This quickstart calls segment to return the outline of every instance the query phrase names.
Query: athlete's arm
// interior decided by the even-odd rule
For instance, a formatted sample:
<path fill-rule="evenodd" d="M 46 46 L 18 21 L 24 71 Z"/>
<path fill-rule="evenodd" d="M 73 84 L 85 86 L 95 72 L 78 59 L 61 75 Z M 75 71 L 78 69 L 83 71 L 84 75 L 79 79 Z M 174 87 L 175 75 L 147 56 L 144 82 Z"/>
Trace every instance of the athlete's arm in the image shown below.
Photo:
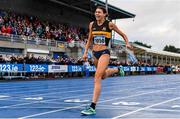
<path fill-rule="evenodd" d="M 83 58 L 86 59 L 87 57 L 87 53 L 91 43 L 92 39 L 92 27 L 93 23 L 92 21 L 89 25 L 89 34 L 86 45 L 85 44 L 85 49 Z"/>
<path fill-rule="evenodd" d="M 114 23 L 110 22 L 109 23 L 109 27 L 112 31 L 113 30 L 123 37 L 124 41 L 125 39 L 126 45 L 127 47 L 132 48 L 129 44 L 128 39 L 125 33 L 122 32 Z"/>

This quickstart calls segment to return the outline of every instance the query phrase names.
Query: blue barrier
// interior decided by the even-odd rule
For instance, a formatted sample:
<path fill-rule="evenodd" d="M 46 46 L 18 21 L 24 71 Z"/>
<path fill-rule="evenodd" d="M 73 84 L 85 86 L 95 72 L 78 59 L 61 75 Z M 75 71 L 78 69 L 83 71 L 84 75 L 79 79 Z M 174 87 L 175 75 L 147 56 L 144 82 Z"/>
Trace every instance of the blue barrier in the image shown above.
<path fill-rule="evenodd" d="M 157 71 L 157 67 L 153 67 L 153 71 Z"/>
<path fill-rule="evenodd" d="M 146 71 L 146 67 L 140 67 L 140 71 L 145 72 Z"/>
<path fill-rule="evenodd" d="M 127 72 L 131 71 L 131 67 L 129 66 L 125 66 L 124 65 L 123 70 Z"/>
<path fill-rule="evenodd" d="M 26 65 L 22 64 L 0 64 L 0 72 L 9 72 L 9 71 L 13 72 L 17 72 L 24 71 L 29 73 L 32 72 L 45 72 L 43 73 L 51 72 L 51 73 L 55 72 L 54 70 L 50 71 L 50 66 L 51 66 L 53 65 L 41 64 L 24 64 Z M 157 67 L 145 66 L 124 66 L 123 68 L 125 72 L 132 72 L 136 71 L 145 72 L 157 71 Z M 83 72 L 85 70 L 83 66 L 84 65 L 61 65 L 61 68 L 63 68 L 63 70 L 61 69 L 60 71 L 60 69 L 56 72 Z M 89 69 L 90 72 L 95 72 L 96 70 L 95 66 L 90 66 Z M 108 66 L 111 68 L 116 68 L 116 66 Z"/>
<path fill-rule="evenodd" d="M 83 65 L 68 65 L 68 72 L 82 72 L 83 70 Z"/>
<path fill-rule="evenodd" d="M 0 72 L 18 72 L 23 71 L 23 64 L 0 64 Z"/>
<path fill-rule="evenodd" d="M 28 72 L 48 72 L 48 65 L 44 64 L 41 65 L 37 64 L 26 64 L 25 67 L 25 71 Z"/>
<path fill-rule="evenodd" d="M 95 66 L 90 66 L 89 69 L 90 72 L 95 72 L 96 70 Z"/>

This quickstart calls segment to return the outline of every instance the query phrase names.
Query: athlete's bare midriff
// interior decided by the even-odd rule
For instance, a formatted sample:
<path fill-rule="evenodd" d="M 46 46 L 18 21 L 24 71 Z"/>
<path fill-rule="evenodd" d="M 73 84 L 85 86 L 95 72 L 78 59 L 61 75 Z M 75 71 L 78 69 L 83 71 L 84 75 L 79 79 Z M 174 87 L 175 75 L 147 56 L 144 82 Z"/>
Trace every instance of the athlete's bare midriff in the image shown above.
<path fill-rule="evenodd" d="M 94 44 L 93 47 L 93 51 L 99 51 L 107 49 L 107 46 L 103 45 L 98 45 Z"/>

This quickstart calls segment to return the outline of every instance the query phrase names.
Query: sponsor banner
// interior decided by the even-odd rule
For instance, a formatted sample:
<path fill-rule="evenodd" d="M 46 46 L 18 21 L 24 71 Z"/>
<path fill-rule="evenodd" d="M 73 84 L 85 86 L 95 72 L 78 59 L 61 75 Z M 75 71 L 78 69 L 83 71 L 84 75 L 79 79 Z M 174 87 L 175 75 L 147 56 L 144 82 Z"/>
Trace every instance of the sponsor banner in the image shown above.
<path fill-rule="evenodd" d="M 66 65 L 49 65 L 48 68 L 48 72 L 52 73 L 53 72 L 68 72 L 68 66 Z"/>
<path fill-rule="evenodd" d="M 68 65 L 68 72 L 82 72 L 83 70 L 83 65 Z"/>
<path fill-rule="evenodd" d="M 152 67 L 146 67 L 146 70 L 147 72 L 152 71 Z"/>
<path fill-rule="evenodd" d="M 136 71 L 140 71 L 140 67 L 138 66 L 136 66 Z"/>
<path fill-rule="evenodd" d="M 130 72 L 131 70 L 132 72 L 136 71 L 136 67 L 135 66 L 131 66 Z"/>
<path fill-rule="evenodd" d="M 22 64 L 0 64 L 0 72 L 19 72 L 24 71 L 29 73 L 30 72 L 52 72 L 50 73 L 57 72 L 83 72 L 84 70 L 84 66 L 82 65 L 54 65 L 38 64 L 24 64 L 26 65 Z M 143 67 L 135 66 L 123 66 L 123 70 L 127 72 L 131 72 L 132 70 L 132 72 L 136 71 L 147 72 L 152 71 L 163 72 L 163 67 L 151 67 L 141 66 Z M 96 70 L 95 66 L 89 66 L 89 71 L 91 72 L 95 72 Z M 115 66 L 109 66 L 109 68 L 118 68 Z"/>
<path fill-rule="evenodd" d="M 41 64 L 26 64 L 25 67 L 25 71 L 28 72 L 48 72 L 48 65 L 44 64 L 40 65 Z"/>
<path fill-rule="evenodd" d="M 19 72 L 23 71 L 23 64 L 0 64 L 0 72 Z"/>
<path fill-rule="evenodd" d="M 146 67 L 140 67 L 140 71 L 144 71 L 142 72 L 146 71 Z"/>
<path fill-rule="evenodd" d="M 157 71 L 157 67 L 152 67 L 152 71 Z"/>
<path fill-rule="evenodd" d="M 123 66 L 124 71 L 129 72 L 131 71 L 131 67 L 129 66 Z"/>
<path fill-rule="evenodd" d="M 89 69 L 90 72 L 95 72 L 96 70 L 95 66 L 90 66 Z"/>

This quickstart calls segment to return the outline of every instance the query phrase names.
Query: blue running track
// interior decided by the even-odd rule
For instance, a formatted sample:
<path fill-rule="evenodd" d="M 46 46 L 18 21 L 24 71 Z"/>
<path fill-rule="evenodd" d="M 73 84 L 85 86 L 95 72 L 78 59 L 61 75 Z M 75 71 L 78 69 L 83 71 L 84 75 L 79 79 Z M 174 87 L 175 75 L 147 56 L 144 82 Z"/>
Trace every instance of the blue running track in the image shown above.
<path fill-rule="evenodd" d="M 97 105 L 97 114 L 92 116 L 84 116 L 80 114 L 80 111 L 86 107 L 91 101 L 93 90 L 93 78 L 89 78 L 58 80 L 45 80 L 10 82 L 0 82 L 0 118 L 22 118 L 20 119 L 29 118 L 115 118 L 113 119 L 120 118 L 124 119 L 137 118 L 158 118 L 173 118 L 180 119 L 180 75 L 179 74 L 175 75 L 156 75 L 138 76 L 116 77 L 108 78 L 102 81 L 102 91 L 101 96 Z"/>

